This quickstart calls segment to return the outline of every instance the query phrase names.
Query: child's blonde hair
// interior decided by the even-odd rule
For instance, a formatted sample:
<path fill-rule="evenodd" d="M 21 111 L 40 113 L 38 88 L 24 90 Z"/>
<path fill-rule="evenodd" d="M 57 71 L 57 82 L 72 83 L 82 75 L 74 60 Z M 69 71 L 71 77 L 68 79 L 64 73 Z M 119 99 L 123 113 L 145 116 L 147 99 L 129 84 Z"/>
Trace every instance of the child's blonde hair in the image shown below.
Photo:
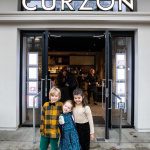
<path fill-rule="evenodd" d="M 74 104 L 73 100 L 66 100 L 63 104 L 63 105 L 67 103 L 67 102 L 71 104 L 72 106 L 71 111 L 73 109 L 74 105 Z"/>
<path fill-rule="evenodd" d="M 61 96 L 61 92 L 60 89 L 56 87 L 52 87 L 49 92 L 49 96 L 52 96 L 56 93 L 58 93 L 59 97 L 60 100 Z"/>

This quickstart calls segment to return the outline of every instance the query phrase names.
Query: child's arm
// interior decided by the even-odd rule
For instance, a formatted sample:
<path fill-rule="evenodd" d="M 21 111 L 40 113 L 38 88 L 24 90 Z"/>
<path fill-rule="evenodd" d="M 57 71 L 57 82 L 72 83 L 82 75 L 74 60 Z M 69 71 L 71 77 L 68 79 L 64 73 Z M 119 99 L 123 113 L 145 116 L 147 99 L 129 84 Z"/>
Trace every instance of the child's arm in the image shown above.
<path fill-rule="evenodd" d="M 61 114 L 59 117 L 59 124 L 62 125 L 65 123 L 64 118 Z"/>
<path fill-rule="evenodd" d="M 89 122 L 90 128 L 90 134 L 91 140 L 94 140 L 95 136 L 94 138 L 94 126 L 92 114 L 91 110 L 89 106 L 86 106 L 85 108 L 85 112 L 87 116 Z"/>

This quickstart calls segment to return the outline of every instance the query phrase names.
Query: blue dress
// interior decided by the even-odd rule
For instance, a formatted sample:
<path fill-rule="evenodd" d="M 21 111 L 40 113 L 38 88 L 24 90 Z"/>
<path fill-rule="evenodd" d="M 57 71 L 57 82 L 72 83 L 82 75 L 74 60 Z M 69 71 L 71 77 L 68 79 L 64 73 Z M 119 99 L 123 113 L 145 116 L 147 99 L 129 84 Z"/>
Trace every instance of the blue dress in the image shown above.
<path fill-rule="evenodd" d="M 72 117 L 72 113 L 68 113 L 66 114 L 62 114 L 62 115 L 64 118 L 65 123 L 62 125 L 61 126 L 61 132 L 62 130 L 60 141 L 60 150 L 80 150 L 80 147 L 78 135 L 75 125 L 75 124 Z"/>

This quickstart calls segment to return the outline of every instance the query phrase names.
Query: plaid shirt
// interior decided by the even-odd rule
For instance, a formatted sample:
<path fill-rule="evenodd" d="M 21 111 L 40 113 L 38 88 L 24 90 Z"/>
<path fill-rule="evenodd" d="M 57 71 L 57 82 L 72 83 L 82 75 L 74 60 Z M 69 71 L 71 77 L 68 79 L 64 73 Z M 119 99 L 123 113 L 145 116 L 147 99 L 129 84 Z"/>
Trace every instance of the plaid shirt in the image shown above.
<path fill-rule="evenodd" d="M 57 102 L 53 104 L 54 103 L 48 102 L 46 102 L 43 106 L 42 108 L 41 119 L 40 131 L 41 135 L 51 138 L 58 138 L 60 134 L 59 128 L 58 125 L 58 120 L 59 116 L 62 112 L 62 104 L 61 102 Z"/>

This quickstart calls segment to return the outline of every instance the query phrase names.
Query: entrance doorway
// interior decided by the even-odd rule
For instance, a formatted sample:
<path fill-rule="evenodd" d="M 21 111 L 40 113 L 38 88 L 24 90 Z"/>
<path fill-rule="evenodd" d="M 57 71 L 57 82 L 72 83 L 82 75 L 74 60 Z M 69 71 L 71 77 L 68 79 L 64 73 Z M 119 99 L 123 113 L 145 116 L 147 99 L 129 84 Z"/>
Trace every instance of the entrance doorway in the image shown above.
<path fill-rule="evenodd" d="M 103 138 L 109 138 L 109 128 L 118 126 L 119 116 L 118 104 L 119 100 L 115 95 L 119 96 L 126 104 L 123 116 L 124 126 L 133 126 L 133 84 L 133 33 L 127 32 L 123 34 L 119 32 L 61 32 L 52 32 L 47 31 L 39 33 L 30 33 L 24 32 L 22 36 L 23 45 L 22 48 L 22 55 L 23 53 L 21 72 L 22 85 L 21 100 L 21 124 L 24 125 L 32 126 L 33 98 L 40 92 L 38 96 L 35 99 L 36 126 L 40 124 L 40 113 L 42 104 L 48 100 L 48 90 L 54 85 L 58 86 L 58 73 L 64 69 L 74 76 L 77 81 L 77 85 L 84 90 L 86 96 L 89 96 L 87 77 L 91 68 L 95 69 L 97 77 L 97 85 L 93 95 L 89 97 L 89 104 L 91 108 L 93 116 L 95 127 L 101 127 L 102 132 L 100 136 Z M 71 95 L 68 89 L 68 95 L 63 95 L 62 100 L 63 102 L 67 97 L 71 99 Z M 64 93 L 67 93 L 67 86 L 64 90 L 66 90 Z"/>

